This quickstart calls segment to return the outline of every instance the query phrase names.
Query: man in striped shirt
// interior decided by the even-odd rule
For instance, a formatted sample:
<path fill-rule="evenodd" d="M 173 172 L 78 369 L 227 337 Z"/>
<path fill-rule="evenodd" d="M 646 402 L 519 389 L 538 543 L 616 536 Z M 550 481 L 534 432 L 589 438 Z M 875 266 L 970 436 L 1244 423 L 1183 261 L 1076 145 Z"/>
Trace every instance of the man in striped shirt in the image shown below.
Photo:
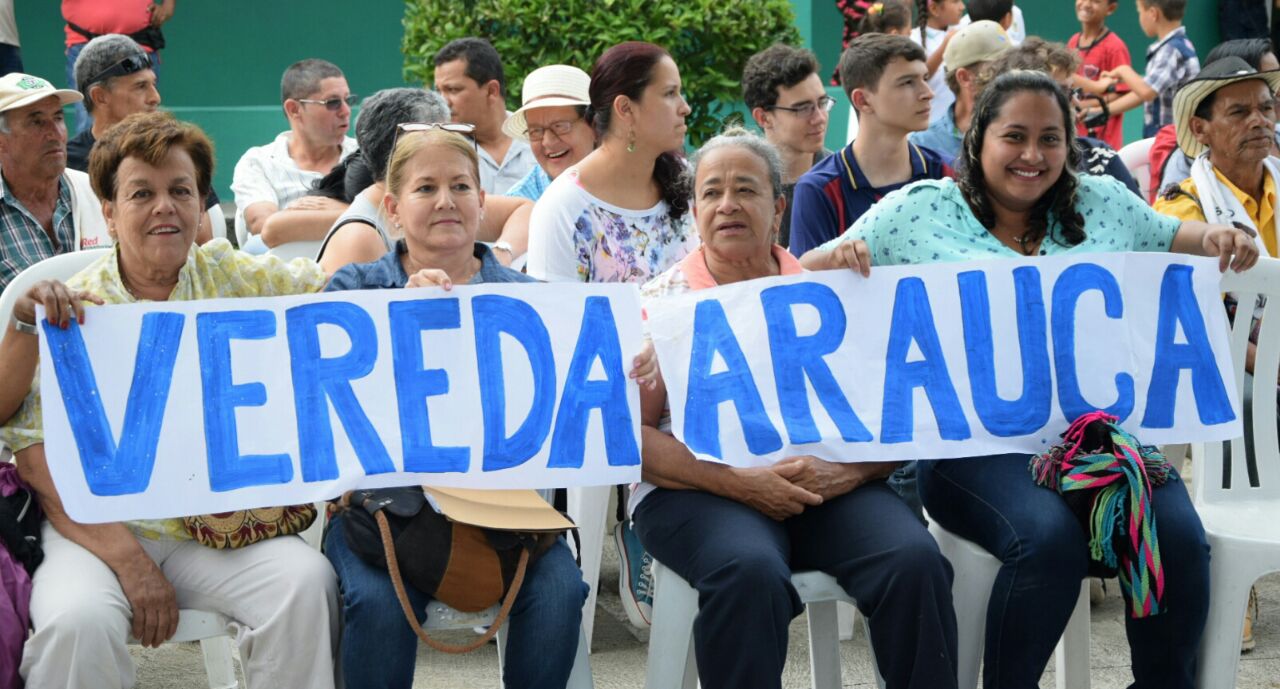
<path fill-rule="evenodd" d="M 84 173 L 66 170 L 66 150 L 67 134 L 62 107 L 82 100 L 77 91 L 56 89 L 45 79 L 15 72 L 0 78 L 0 291 L 25 268 L 41 260 L 63 253 L 110 244 L 100 206 Z"/>

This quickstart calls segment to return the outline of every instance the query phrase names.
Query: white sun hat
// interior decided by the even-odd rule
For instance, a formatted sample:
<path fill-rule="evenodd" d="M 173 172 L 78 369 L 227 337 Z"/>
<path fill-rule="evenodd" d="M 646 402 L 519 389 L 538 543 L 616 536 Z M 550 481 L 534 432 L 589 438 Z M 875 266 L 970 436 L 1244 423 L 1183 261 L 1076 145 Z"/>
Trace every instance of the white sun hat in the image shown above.
<path fill-rule="evenodd" d="M 534 108 L 561 106 L 590 106 L 590 78 L 588 74 L 579 68 L 566 65 L 548 65 L 537 69 L 527 75 L 522 86 L 522 107 L 507 118 L 501 130 L 510 137 L 527 141 L 526 133 L 527 126 L 524 113 Z"/>

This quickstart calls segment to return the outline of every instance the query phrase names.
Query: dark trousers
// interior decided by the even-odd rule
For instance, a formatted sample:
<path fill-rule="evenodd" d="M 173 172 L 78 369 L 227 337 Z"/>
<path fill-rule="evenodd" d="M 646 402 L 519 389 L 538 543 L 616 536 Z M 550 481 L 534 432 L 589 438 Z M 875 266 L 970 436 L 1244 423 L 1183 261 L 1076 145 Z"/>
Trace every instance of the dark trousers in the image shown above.
<path fill-rule="evenodd" d="M 952 570 L 929 534 L 902 499 L 880 480 L 779 523 L 746 505 L 704 492 L 657 489 L 643 499 L 634 514 L 634 529 L 648 552 L 698 590 L 699 608 L 693 631 L 700 680 L 704 689 L 779 689 L 787 652 L 789 623 L 804 610 L 790 579 L 793 570 L 819 570 L 832 575 L 855 600 L 869 622 L 872 644 L 880 669 L 890 689 L 956 687 L 956 625 L 951 598 Z"/>
<path fill-rule="evenodd" d="M 983 684 L 985 689 L 1023 689 L 1036 687 L 1074 608 L 1089 563 L 1088 538 L 1060 495 L 1033 482 L 1028 471 L 1028 455 L 1013 454 L 919 463 L 919 491 L 931 518 L 953 533 L 978 544 L 1003 562 L 994 584 L 986 620 Z M 1191 689 L 1194 685 L 1196 654 L 1206 621 L 1209 601 L 1209 549 L 1202 526 L 1182 481 L 1172 481 L 1154 490 L 1151 502 L 1165 576 L 1164 613 L 1142 619 L 1126 618 L 1126 630 L 1131 650 L 1134 689 Z"/>

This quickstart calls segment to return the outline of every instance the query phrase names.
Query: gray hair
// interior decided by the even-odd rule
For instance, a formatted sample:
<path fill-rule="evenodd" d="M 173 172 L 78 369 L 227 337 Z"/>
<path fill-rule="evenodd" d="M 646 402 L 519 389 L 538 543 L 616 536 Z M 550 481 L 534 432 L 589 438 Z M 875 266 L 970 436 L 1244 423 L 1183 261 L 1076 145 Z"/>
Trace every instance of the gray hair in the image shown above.
<path fill-rule="evenodd" d="M 740 126 L 735 125 L 729 127 L 703 144 L 692 158 L 691 181 L 696 180 L 698 170 L 702 162 L 708 154 L 718 149 L 733 147 L 743 148 L 760 158 L 766 165 L 775 199 L 784 195 L 782 180 L 783 165 L 779 154 L 774 146 L 762 137 Z M 692 182 L 689 187 L 693 187 Z"/>
<path fill-rule="evenodd" d="M 73 72 L 76 85 L 83 97 L 84 108 L 91 113 L 94 106 L 89 94 L 92 87 L 100 86 L 107 90 L 113 77 L 91 81 L 109 68 L 127 58 L 136 55 L 146 58 L 146 54 L 142 47 L 128 36 L 120 34 L 106 34 L 94 38 L 87 43 L 80 53 L 74 65 Z"/>
<path fill-rule="evenodd" d="M 320 89 L 320 82 L 327 78 L 339 78 L 344 76 L 343 72 L 335 65 L 322 59 L 311 58 L 295 62 L 286 69 L 282 77 L 281 86 L 281 102 L 291 99 L 301 99 L 312 95 Z"/>
<path fill-rule="evenodd" d="M 397 125 L 409 122 L 446 122 L 450 120 L 450 111 L 446 101 L 439 93 L 419 88 L 393 88 L 379 91 L 365 99 L 362 104 L 356 124 L 356 134 L 361 154 L 377 182 L 385 179 L 388 164 L 398 132 Z"/>

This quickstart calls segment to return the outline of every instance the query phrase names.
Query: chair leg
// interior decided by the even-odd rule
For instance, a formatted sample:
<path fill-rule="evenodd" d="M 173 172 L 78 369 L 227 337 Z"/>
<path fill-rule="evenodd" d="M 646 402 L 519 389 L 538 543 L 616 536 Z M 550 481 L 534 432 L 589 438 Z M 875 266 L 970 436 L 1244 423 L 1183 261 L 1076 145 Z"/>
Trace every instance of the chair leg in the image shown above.
<path fill-rule="evenodd" d="M 680 577 L 654 561 L 652 571 L 655 587 L 653 619 L 650 636 L 645 683 L 646 689 L 672 689 L 676 687 L 691 689 L 697 686 L 696 662 L 693 647 L 692 627 L 698 608 L 697 591 Z"/>
<path fill-rule="evenodd" d="M 807 610 L 811 675 L 813 689 L 841 689 L 841 674 L 839 648 L 837 603 L 833 601 L 819 601 L 808 604 Z"/>
<path fill-rule="evenodd" d="M 208 682 L 210 689 L 237 689 L 239 685 L 236 676 L 232 657 L 231 638 L 224 636 L 218 636 L 201 640 L 201 646 L 204 658 Z"/>
<path fill-rule="evenodd" d="M 879 669 L 877 658 L 873 648 L 870 648 L 870 655 L 873 673 L 876 684 L 879 689 L 886 689 L 887 685 L 885 680 Z M 871 641 L 871 632 L 869 622 L 864 615 L 862 618 L 864 632 L 870 647 Z"/>
<path fill-rule="evenodd" d="M 1250 588 L 1254 581 L 1251 577 L 1240 576 L 1251 572 L 1228 572 L 1228 563 L 1238 567 L 1239 561 L 1232 563 L 1226 552 L 1219 552 L 1219 543 L 1210 542 L 1215 557 L 1210 562 L 1212 584 L 1209 610 L 1199 654 L 1196 686 L 1202 689 L 1212 689 L 1218 687 L 1235 687 L 1242 632 Z"/>
<path fill-rule="evenodd" d="M 1082 584 L 1077 603 L 1056 649 L 1055 660 L 1056 673 L 1055 680 L 1057 689 L 1090 689 L 1090 620 L 1089 581 L 1086 577 Z"/>
<path fill-rule="evenodd" d="M 581 488 L 570 488 L 567 492 L 567 511 L 578 526 L 581 548 L 579 556 L 584 581 L 589 585 L 590 589 L 583 608 L 582 623 L 587 642 L 592 638 L 603 547 L 605 538 L 605 525 L 607 518 L 608 502 L 613 486 L 594 486 Z"/>
<path fill-rule="evenodd" d="M 594 689 L 593 679 L 590 662 L 589 643 L 584 630 L 580 629 L 580 637 L 572 671 L 565 689 Z"/>
<path fill-rule="evenodd" d="M 837 607 L 839 638 L 840 641 L 847 641 L 852 640 L 856 621 L 859 615 L 855 606 L 849 603 L 839 601 Z"/>

